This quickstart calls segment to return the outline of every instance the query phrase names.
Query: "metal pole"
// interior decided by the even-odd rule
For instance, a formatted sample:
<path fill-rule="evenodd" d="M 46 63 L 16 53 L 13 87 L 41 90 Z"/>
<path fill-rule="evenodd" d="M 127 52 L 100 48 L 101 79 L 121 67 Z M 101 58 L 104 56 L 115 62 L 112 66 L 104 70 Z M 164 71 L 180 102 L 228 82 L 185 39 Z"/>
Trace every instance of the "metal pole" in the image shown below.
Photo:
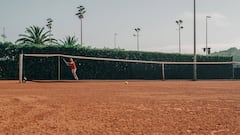
<path fill-rule="evenodd" d="M 61 75 L 60 72 L 61 74 L 61 69 L 60 56 L 58 56 L 58 80 L 61 80 Z"/>
<path fill-rule="evenodd" d="M 139 32 L 137 32 L 137 49 L 139 52 Z"/>
<path fill-rule="evenodd" d="M 114 33 L 114 48 L 116 48 L 116 39 L 117 33 Z"/>
<path fill-rule="evenodd" d="M 5 37 L 6 39 L 5 32 L 5 27 L 3 27 L 3 33 L 2 38 L 3 36 L 3 41 L 5 44 Z"/>
<path fill-rule="evenodd" d="M 23 75 L 23 54 L 20 54 L 19 57 L 19 83 L 22 83 L 23 81 L 23 77 L 22 79 Z"/>
<path fill-rule="evenodd" d="M 208 48 L 207 41 L 208 41 L 207 38 L 208 36 L 207 29 L 208 31 L 207 27 L 208 29 L 207 19 L 208 17 L 206 15 L 206 47 L 205 52 L 206 50 L 206 55 L 208 55 Z"/>
<path fill-rule="evenodd" d="M 183 29 L 183 26 L 180 25 L 184 22 L 181 20 L 177 20 L 176 22 L 178 26 L 178 29 L 177 29 L 179 33 L 179 54 L 181 54 L 181 29 Z"/>
<path fill-rule="evenodd" d="M 1 36 L 3 39 L 3 43 L 5 43 L 5 39 L 7 38 L 5 34 L 5 27 L 3 27 L 3 34 L 1 34 Z"/>
<path fill-rule="evenodd" d="M 50 27 L 50 42 L 52 46 L 52 39 L 51 35 L 53 34 L 51 34 L 52 32 Z"/>
<path fill-rule="evenodd" d="M 136 34 L 132 35 L 137 37 L 137 51 L 139 51 L 139 34 L 140 28 L 136 28 L 133 30 L 135 30 L 137 34 L 135 35 Z"/>
<path fill-rule="evenodd" d="M 211 18 L 211 16 L 206 16 L 206 55 L 208 55 L 208 18 Z"/>
<path fill-rule="evenodd" d="M 193 80 L 196 81 L 197 79 L 197 68 L 196 61 L 197 63 L 196 50 L 196 8 L 195 4 L 196 6 L 195 0 L 194 1 L 194 53 L 193 60 L 194 64 L 193 68 L 193 72 L 194 76 L 193 74 Z"/>
<path fill-rule="evenodd" d="M 163 82 L 165 79 L 165 66 L 164 68 L 165 64 L 163 62 L 162 64 L 162 78 Z"/>
<path fill-rule="evenodd" d="M 181 33 L 180 30 L 181 32 L 181 27 L 179 23 L 179 52 L 181 55 Z"/>
<path fill-rule="evenodd" d="M 80 19 L 81 25 L 80 23 L 81 31 L 81 46 L 82 44 L 82 19 Z"/>

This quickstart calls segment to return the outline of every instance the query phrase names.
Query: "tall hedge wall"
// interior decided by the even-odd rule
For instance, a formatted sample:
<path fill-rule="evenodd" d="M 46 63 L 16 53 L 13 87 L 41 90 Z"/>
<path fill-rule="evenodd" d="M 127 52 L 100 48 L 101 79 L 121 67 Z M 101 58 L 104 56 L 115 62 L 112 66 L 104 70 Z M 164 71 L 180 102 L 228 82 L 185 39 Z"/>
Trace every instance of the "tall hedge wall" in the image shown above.
<path fill-rule="evenodd" d="M 128 51 L 117 49 L 94 49 L 87 47 L 57 46 L 29 45 L 16 45 L 9 43 L 0 43 L 0 79 L 18 79 L 18 58 L 20 53 L 54 53 L 74 55 L 111 58 L 125 59 L 138 60 L 161 61 L 188 62 L 192 62 L 192 55 L 185 55 L 164 53 L 152 52 L 146 52 Z M 77 73 L 81 79 L 162 79 L 162 69 L 161 65 L 153 64 L 130 63 L 101 61 L 85 60 L 75 59 L 78 68 Z M 48 58 L 24 57 L 24 75 L 29 79 L 46 79 L 53 80 L 57 79 L 58 61 L 58 57 Z M 198 79 L 228 79 L 232 78 L 232 65 L 224 65 L 220 66 L 218 65 L 212 66 L 202 65 L 197 67 Z M 192 79 L 193 73 L 193 65 L 165 65 L 165 73 L 166 79 Z M 207 61 L 221 62 L 232 61 L 232 57 L 225 57 L 209 56 L 209 57 L 197 55 L 197 60 L 202 62 Z M 61 79 L 73 79 L 70 69 L 66 66 L 61 59 Z"/>

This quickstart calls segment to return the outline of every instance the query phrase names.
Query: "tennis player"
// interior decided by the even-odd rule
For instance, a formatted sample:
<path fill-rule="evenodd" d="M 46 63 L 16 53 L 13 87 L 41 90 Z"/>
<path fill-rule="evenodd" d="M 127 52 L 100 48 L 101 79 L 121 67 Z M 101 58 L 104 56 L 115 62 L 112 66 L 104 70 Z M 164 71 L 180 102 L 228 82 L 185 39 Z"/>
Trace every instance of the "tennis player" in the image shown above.
<path fill-rule="evenodd" d="M 72 74 L 75 79 L 75 80 L 79 80 L 79 79 L 76 73 L 77 69 L 76 65 L 73 59 L 71 58 L 70 57 L 70 62 L 67 62 L 64 58 L 63 60 L 66 64 L 67 66 L 71 67 Z"/>

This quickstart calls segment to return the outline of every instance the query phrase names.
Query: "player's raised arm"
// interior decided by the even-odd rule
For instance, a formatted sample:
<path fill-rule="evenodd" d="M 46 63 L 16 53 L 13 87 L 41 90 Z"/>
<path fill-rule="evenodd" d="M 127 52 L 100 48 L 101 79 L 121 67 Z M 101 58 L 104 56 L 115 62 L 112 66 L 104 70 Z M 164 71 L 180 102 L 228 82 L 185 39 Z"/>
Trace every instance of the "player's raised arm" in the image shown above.
<path fill-rule="evenodd" d="M 63 60 L 68 67 L 69 65 L 69 64 L 63 57 Z"/>

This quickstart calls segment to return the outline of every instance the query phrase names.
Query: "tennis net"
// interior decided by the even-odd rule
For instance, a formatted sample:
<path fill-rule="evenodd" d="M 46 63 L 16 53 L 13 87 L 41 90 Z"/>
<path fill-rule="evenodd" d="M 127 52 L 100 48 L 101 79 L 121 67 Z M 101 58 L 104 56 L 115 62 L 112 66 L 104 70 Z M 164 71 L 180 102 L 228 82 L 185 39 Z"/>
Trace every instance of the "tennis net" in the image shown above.
<path fill-rule="evenodd" d="M 234 79 L 234 65 L 239 64 L 235 62 L 175 62 L 157 61 L 135 60 L 124 59 L 104 58 L 95 57 L 77 56 L 68 55 L 60 54 L 21 54 L 19 58 L 19 81 L 22 82 L 26 78 L 29 80 L 73 80 L 73 77 L 71 73 L 71 69 L 64 63 L 63 59 L 73 58 L 78 68 L 77 73 L 80 79 L 118 80 L 125 79 L 141 79 L 154 80 L 177 79 L 193 79 L 193 65 L 196 64 L 197 66 L 197 79 Z"/>

